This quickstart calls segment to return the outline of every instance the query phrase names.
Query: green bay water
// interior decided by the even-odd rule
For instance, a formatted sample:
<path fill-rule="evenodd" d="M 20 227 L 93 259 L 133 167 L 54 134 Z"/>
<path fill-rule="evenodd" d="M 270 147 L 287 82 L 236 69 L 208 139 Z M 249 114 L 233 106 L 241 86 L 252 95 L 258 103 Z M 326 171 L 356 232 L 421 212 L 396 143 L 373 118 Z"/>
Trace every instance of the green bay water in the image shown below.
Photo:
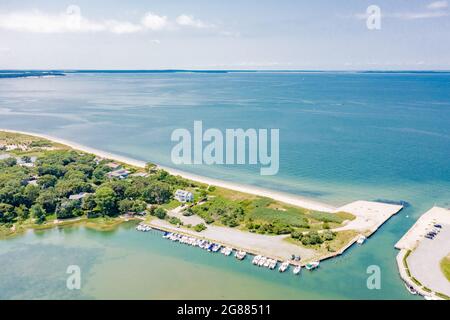
<path fill-rule="evenodd" d="M 6 266 L 0 277 L 0 298 L 278 298 L 282 299 L 361 298 L 411 298 L 397 275 L 394 244 L 423 212 L 435 205 L 450 207 L 450 73 L 267 73 L 71 73 L 64 77 L 0 79 L 0 127 L 48 134 L 107 151 L 172 167 L 170 133 L 177 128 L 192 129 L 194 120 L 202 120 L 205 128 L 280 128 L 280 170 L 277 176 L 259 176 L 259 166 L 178 166 L 179 169 L 203 175 L 292 193 L 337 205 L 360 199 L 406 201 L 411 205 L 389 220 L 363 247 L 354 247 L 342 257 L 322 263 L 320 272 L 305 272 L 298 278 L 289 273 L 283 274 L 253 267 L 249 261 L 242 262 L 164 240 L 155 232 L 147 234 L 136 232 L 131 225 L 123 225 L 113 232 L 97 232 L 80 227 L 29 233 L 0 243 L 0 265 Z M 81 265 L 83 273 L 83 289 L 76 293 L 65 289 L 66 269 L 69 264 Z M 368 265 L 379 265 L 382 273 L 382 290 L 367 290 Z"/>

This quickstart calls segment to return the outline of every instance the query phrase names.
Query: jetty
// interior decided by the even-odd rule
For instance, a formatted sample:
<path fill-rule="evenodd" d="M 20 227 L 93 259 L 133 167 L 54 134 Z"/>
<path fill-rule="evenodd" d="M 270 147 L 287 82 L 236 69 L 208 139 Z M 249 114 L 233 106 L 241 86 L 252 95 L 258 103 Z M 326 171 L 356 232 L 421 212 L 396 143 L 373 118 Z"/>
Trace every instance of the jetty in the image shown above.
<path fill-rule="evenodd" d="M 408 291 L 419 294 L 429 300 L 435 300 L 450 299 L 450 282 L 443 273 L 440 267 L 440 261 L 450 254 L 450 210 L 438 207 L 434 207 L 421 216 L 399 241 L 395 244 L 395 248 L 400 250 L 396 258 L 398 268 L 400 276 L 406 284 Z"/>

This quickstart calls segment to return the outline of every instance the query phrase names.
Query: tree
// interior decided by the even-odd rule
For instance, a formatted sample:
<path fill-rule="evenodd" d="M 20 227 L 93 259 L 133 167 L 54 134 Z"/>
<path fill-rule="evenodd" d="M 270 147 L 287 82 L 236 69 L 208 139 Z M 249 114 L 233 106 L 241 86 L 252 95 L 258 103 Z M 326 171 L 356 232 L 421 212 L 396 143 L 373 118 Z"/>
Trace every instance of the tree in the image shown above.
<path fill-rule="evenodd" d="M 12 223 L 16 216 L 16 213 L 13 206 L 9 204 L 4 203 L 0 203 L 0 222 L 5 223 Z"/>
<path fill-rule="evenodd" d="M 54 189 L 52 187 L 41 192 L 36 200 L 36 203 L 43 207 L 46 212 L 51 213 L 55 212 L 59 199 Z"/>
<path fill-rule="evenodd" d="M 56 177 L 53 175 L 47 174 L 40 177 L 39 178 L 37 182 L 39 186 L 40 186 L 45 189 L 48 188 L 53 187 L 56 185 L 57 181 L 57 177 Z"/>
<path fill-rule="evenodd" d="M 195 224 L 194 229 L 196 232 L 200 232 L 207 229 L 207 227 L 202 223 L 196 225 Z"/>
<path fill-rule="evenodd" d="M 90 184 L 80 179 L 74 178 L 76 179 L 71 179 L 67 180 L 65 179 L 59 180 L 57 184 L 56 185 L 55 189 L 57 193 L 60 197 L 67 197 L 71 195 L 80 193 L 81 192 L 88 192 L 92 191 L 92 188 Z"/>
<path fill-rule="evenodd" d="M 82 215 L 81 205 L 81 201 L 79 200 L 65 200 L 57 207 L 56 212 L 56 217 L 59 219 L 64 219 Z"/>
<path fill-rule="evenodd" d="M 27 206 L 31 206 L 36 200 L 38 197 L 40 192 L 40 188 L 38 186 L 30 184 L 28 184 L 23 190 L 23 199 L 25 203 Z"/>
<path fill-rule="evenodd" d="M 172 195 L 172 190 L 170 185 L 164 182 L 162 182 L 156 181 L 144 189 L 142 194 L 144 202 L 145 201 L 151 203 L 160 204 L 167 203 L 170 199 Z"/>
<path fill-rule="evenodd" d="M 115 192 L 111 187 L 107 186 L 101 186 L 96 190 L 95 195 L 95 203 L 96 201 L 98 211 L 105 215 L 107 215 L 111 216 L 117 214 L 117 196 Z"/>
<path fill-rule="evenodd" d="M 164 209 L 165 208 L 159 207 L 155 209 L 154 214 L 156 217 L 160 219 L 164 219 L 166 216 L 166 210 Z"/>
<path fill-rule="evenodd" d="M 43 223 L 46 219 L 46 212 L 41 205 L 37 204 L 35 204 L 31 207 L 30 212 L 32 217 L 35 218 L 37 223 L 39 224 Z"/>
<path fill-rule="evenodd" d="M 17 217 L 22 221 L 28 219 L 29 215 L 29 210 L 25 205 L 21 204 L 21 205 L 15 208 L 15 212 Z"/>
<path fill-rule="evenodd" d="M 62 165 L 53 164 L 49 164 L 43 163 L 43 164 L 38 166 L 38 172 L 40 176 L 42 176 L 48 174 L 53 175 L 57 177 L 61 177 L 65 174 L 66 170 L 64 166 Z"/>
<path fill-rule="evenodd" d="M 2 160 L 0 160 L 0 168 L 3 167 L 12 167 L 16 165 L 17 163 L 17 162 L 16 158 L 12 157 L 7 158 Z"/>
<path fill-rule="evenodd" d="M 145 169 L 148 172 L 152 172 L 156 169 L 156 165 L 152 163 L 148 162 L 147 164 L 146 162 Z"/>
<path fill-rule="evenodd" d="M 303 235 L 303 233 L 299 231 L 293 231 L 291 232 L 291 236 L 293 239 L 297 239 L 301 240 L 301 239 Z"/>
<path fill-rule="evenodd" d="M 82 202 L 81 206 L 82 210 L 90 212 L 91 211 L 96 207 L 95 197 L 96 196 L 92 194 L 87 194 L 82 200 Z"/>

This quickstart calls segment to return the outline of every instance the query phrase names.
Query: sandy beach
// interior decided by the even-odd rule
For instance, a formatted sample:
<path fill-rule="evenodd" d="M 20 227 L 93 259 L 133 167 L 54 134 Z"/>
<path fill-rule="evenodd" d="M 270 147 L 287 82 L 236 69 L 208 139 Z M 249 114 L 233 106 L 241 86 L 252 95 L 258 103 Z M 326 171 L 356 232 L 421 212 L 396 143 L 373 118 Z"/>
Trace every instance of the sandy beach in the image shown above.
<path fill-rule="evenodd" d="M 338 208 L 316 201 L 304 198 L 294 195 L 257 187 L 231 182 L 224 181 L 212 178 L 202 176 L 163 166 L 156 164 L 158 168 L 165 170 L 171 174 L 179 176 L 193 181 L 237 191 L 254 195 L 272 198 L 272 199 L 296 206 L 312 210 L 327 212 L 336 212 Z M 89 147 L 74 142 L 44 134 L 0 128 L 0 131 L 29 135 L 46 139 L 58 143 L 66 145 L 74 149 L 93 154 L 103 158 L 106 158 L 142 168 L 146 166 L 146 161 L 138 160 Z"/>

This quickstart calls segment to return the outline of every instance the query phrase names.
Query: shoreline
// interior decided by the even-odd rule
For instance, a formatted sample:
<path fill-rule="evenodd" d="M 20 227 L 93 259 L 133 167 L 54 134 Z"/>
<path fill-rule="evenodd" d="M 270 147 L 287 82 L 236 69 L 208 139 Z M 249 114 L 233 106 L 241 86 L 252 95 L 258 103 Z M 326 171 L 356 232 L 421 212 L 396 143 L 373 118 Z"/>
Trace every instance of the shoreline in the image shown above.
<path fill-rule="evenodd" d="M 173 175 L 182 177 L 186 179 L 231 190 L 258 196 L 271 198 L 275 200 L 299 207 L 312 210 L 330 213 L 338 212 L 340 208 L 317 201 L 304 198 L 293 194 L 285 193 L 259 187 L 232 182 L 211 178 L 156 164 L 155 165 L 160 169 L 164 170 Z M 90 147 L 71 141 L 45 134 L 36 133 L 25 131 L 0 128 L 0 131 L 11 133 L 21 134 L 33 136 L 49 140 L 61 144 L 65 145 L 74 149 L 93 154 L 100 157 L 117 161 L 140 168 L 144 168 L 147 162 L 115 154 Z"/>
<path fill-rule="evenodd" d="M 396 258 L 397 265 L 400 276 L 407 286 L 411 287 L 420 295 L 432 300 L 439 300 L 450 299 L 450 284 L 445 277 L 440 267 L 439 262 L 441 258 L 445 257 L 450 249 L 448 245 L 448 240 L 450 237 L 450 210 L 436 206 L 421 215 L 413 225 L 394 246 L 396 249 L 400 250 Z M 435 237 L 426 239 L 426 235 L 435 228 L 436 223 L 442 226 Z"/>
<path fill-rule="evenodd" d="M 290 194 L 286 194 L 261 188 L 204 177 L 163 166 L 156 165 L 158 169 L 163 169 L 173 175 L 177 175 L 190 180 L 223 188 L 230 190 L 258 196 L 268 197 L 281 202 L 307 209 L 333 213 L 343 211 L 354 215 L 355 219 L 346 221 L 342 227 L 334 229 L 332 231 L 355 231 L 358 235 L 347 242 L 339 250 L 318 256 L 312 253 L 309 249 L 284 242 L 282 237 L 259 235 L 219 227 L 215 227 L 198 234 L 191 231 L 173 227 L 167 223 L 160 221 L 149 224 L 156 229 L 186 233 L 196 237 L 205 237 L 212 241 L 229 245 L 235 248 L 241 248 L 250 253 L 261 254 L 278 260 L 286 260 L 292 252 L 308 258 L 297 264 L 301 264 L 313 259 L 318 261 L 325 260 L 341 255 L 356 243 L 359 236 L 369 237 L 374 233 L 391 217 L 402 210 L 403 206 L 362 200 L 352 202 L 341 207 L 334 207 Z M 145 168 L 146 162 L 107 152 L 48 135 L 22 131 L 5 129 L 0 129 L 0 131 L 39 137 L 71 148 L 75 150 L 92 154 L 104 158 L 120 162 L 140 168 Z"/>

